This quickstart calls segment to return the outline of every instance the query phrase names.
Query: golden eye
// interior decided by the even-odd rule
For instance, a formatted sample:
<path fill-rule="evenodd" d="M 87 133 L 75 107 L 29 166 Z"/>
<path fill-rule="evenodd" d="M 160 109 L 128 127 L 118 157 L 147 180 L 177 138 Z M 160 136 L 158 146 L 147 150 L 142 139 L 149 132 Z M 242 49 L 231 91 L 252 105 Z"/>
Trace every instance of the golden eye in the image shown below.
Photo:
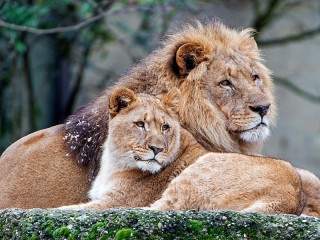
<path fill-rule="evenodd" d="M 258 74 L 254 74 L 252 77 L 253 81 L 255 81 L 261 78 L 260 77 Z"/>
<path fill-rule="evenodd" d="M 232 81 L 230 81 L 226 79 L 226 80 L 221 81 L 219 84 L 220 86 L 224 86 L 225 88 L 225 86 L 229 87 L 233 87 L 232 83 L 230 82 Z"/>
<path fill-rule="evenodd" d="M 138 122 L 134 122 L 137 127 L 144 128 L 145 126 L 144 122 L 142 121 L 136 121 Z"/>
<path fill-rule="evenodd" d="M 161 128 L 162 131 L 166 131 L 170 128 L 169 124 L 163 124 Z"/>

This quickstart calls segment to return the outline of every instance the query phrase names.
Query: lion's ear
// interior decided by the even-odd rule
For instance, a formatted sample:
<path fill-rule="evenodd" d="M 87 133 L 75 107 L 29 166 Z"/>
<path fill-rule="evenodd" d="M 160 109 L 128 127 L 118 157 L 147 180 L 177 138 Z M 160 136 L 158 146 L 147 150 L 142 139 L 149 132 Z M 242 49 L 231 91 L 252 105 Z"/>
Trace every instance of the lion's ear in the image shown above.
<path fill-rule="evenodd" d="M 127 108 L 132 102 L 136 100 L 137 97 L 133 91 L 127 88 L 117 88 L 119 89 L 115 89 L 111 94 L 111 95 L 109 103 L 109 110 L 111 118 L 115 117 L 121 110 Z"/>
<path fill-rule="evenodd" d="M 172 110 L 172 111 L 177 112 L 179 111 L 179 106 L 181 95 L 181 93 L 179 89 L 177 88 L 172 88 L 169 92 L 161 96 L 161 100 L 164 105 Z"/>
<path fill-rule="evenodd" d="M 184 76 L 188 75 L 189 72 L 195 68 L 202 62 L 206 60 L 208 60 L 207 54 L 205 52 L 204 48 L 198 44 L 191 43 L 187 43 L 181 46 L 180 46 L 176 53 L 175 59 L 178 66 L 180 75 Z"/>

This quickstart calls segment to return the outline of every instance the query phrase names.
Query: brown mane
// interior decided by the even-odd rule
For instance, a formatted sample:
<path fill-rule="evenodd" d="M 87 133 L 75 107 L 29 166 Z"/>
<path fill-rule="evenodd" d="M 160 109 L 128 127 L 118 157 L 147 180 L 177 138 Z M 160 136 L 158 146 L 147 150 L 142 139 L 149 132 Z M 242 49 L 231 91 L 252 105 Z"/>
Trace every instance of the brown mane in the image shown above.
<path fill-rule="evenodd" d="M 210 41 L 215 41 L 216 44 L 229 45 L 228 39 L 238 39 L 244 43 L 251 38 L 252 31 L 248 30 L 239 32 L 226 27 L 219 22 L 215 20 L 204 23 L 196 22 L 195 25 L 186 24 L 180 30 L 166 36 L 161 45 L 148 56 L 138 64 L 131 68 L 127 74 L 123 76 L 111 86 L 104 91 L 95 99 L 83 107 L 79 108 L 74 114 L 69 117 L 63 125 L 63 129 L 66 133 L 65 140 L 69 152 L 76 157 L 78 163 L 89 166 L 90 181 L 96 176 L 101 154 L 101 147 L 107 137 L 108 131 L 108 120 L 109 116 L 108 107 L 108 101 L 111 90 L 116 86 L 122 86 L 130 89 L 137 93 L 142 92 L 153 94 L 158 94 L 168 90 L 174 87 L 179 87 L 186 76 L 179 74 L 179 70 L 175 59 L 177 50 L 184 44 L 190 42 L 203 45 L 205 50 L 210 50 Z M 216 146 L 210 150 L 225 151 L 240 151 L 229 135 L 224 126 L 220 126 L 214 131 L 218 132 L 214 134 L 216 142 L 212 143 Z M 260 60 L 259 51 L 254 51 L 250 49 L 251 58 Z M 251 44 L 241 44 L 245 47 L 249 48 Z M 210 139 L 204 139 L 203 142 L 206 142 Z M 191 59 L 189 66 L 193 64 Z M 248 49 L 242 49 L 243 52 Z M 225 136 L 221 138 L 218 136 Z"/>

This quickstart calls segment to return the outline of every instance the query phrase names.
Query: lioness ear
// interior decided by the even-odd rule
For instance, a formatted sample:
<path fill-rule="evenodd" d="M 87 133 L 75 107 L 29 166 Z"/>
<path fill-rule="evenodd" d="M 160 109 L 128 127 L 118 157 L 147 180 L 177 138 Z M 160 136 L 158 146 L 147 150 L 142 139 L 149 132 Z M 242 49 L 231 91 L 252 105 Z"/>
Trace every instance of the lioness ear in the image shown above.
<path fill-rule="evenodd" d="M 195 68 L 202 62 L 206 60 L 208 60 L 208 58 L 203 47 L 197 44 L 191 43 L 187 43 L 183 45 L 177 50 L 175 58 L 176 58 L 176 62 L 178 66 L 180 75 L 186 76 L 189 72 Z"/>
<path fill-rule="evenodd" d="M 132 102 L 136 100 L 137 97 L 133 91 L 127 88 L 118 88 L 111 93 L 111 95 L 109 103 L 109 110 L 111 118 L 115 117 L 121 110 L 128 107 Z"/>
<path fill-rule="evenodd" d="M 179 110 L 179 106 L 181 95 L 181 93 L 179 89 L 177 88 L 173 88 L 167 93 L 161 96 L 161 100 L 164 105 L 169 108 L 175 112 L 178 112 Z"/>

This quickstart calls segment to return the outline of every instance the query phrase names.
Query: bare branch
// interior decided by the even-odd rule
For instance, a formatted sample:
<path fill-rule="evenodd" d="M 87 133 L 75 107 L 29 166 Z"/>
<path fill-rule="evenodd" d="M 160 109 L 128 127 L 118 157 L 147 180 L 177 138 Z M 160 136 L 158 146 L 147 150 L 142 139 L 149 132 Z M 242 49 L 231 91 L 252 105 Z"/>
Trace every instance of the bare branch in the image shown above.
<path fill-rule="evenodd" d="M 66 104 L 66 106 L 64 110 L 64 116 L 67 116 L 71 114 L 74 106 L 83 81 L 85 69 L 85 68 L 87 64 L 89 54 L 90 55 L 93 44 L 87 45 L 84 49 L 79 65 L 79 69 L 75 78 L 75 83 L 68 96 L 68 100 Z"/>
<path fill-rule="evenodd" d="M 138 60 L 134 55 L 132 52 L 130 47 L 126 43 L 124 39 L 119 36 L 118 35 L 112 28 L 113 27 L 109 27 L 109 31 L 111 32 L 113 37 L 117 40 L 118 44 L 119 42 L 125 50 L 129 57 L 132 62 L 136 62 Z M 107 7 L 111 5 L 98 5 L 97 8 L 99 12 L 103 12 L 106 6 Z M 113 2 L 112 0 L 111 2 Z"/>
<path fill-rule="evenodd" d="M 256 15 L 252 25 L 258 32 L 260 32 L 271 23 L 274 19 L 276 15 L 276 13 L 281 3 L 283 3 L 283 0 L 270 0 L 264 12 L 260 12 L 258 8 L 260 8 L 259 4 L 261 3 L 258 1 L 253 1 L 253 4 L 256 11 L 259 11 L 255 13 Z"/>
<path fill-rule="evenodd" d="M 308 100 L 315 103 L 320 103 L 320 96 L 315 95 L 307 91 L 302 89 L 294 84 L 290 81 L 286 79 L 273 76 L 275 77 L 273 77 L 276 83 L 281 85 L 285 87 L 289 90 L 295 94 Z"/>
<path fill-rule="evenodd" d="M 312 37 L 320 33 L 320 26 L 317 27 L 317 28 L 310 30 L 305 31 L 300 33 L 289 36 L 284 37 L 282 38 L 266 40 L 257 40 L 258 45 L 261 46 L 269 46 L 280 45 L 298 41 L 303 40 L 303 39 Z"/>
<path fill-rule="evenodd" d="M 34 131 L 37 129 L 36 124 L 36 102 L 33 85 L 32 80 L 32 74 L 31 72 L 29 47 L 27 47 L 27 50 L 22 54 L 23 60 L 23 67 L 24 75 L 26 83 L 27 90 L 28 94 L 29 116 L 30 125 L 31 129 L 29 129 L 30 132 Z"/>
<path fill-rule="evenodd" d="M 111 15 L 122 14 L 130 13 L 138 10 L 143 11 L 150 12 L 148 11 L 153 12 L 153 9 L 145 7 L 138 7 L 132 8 L 126 8 L 113 10 L 106 12 L 104 12 L 100 14 L 86 20 L 75 25 L 70 26 L 53 28 L 49 29 L 42 29 L 25 26 L 19 25 L 14 24 L 6 22 L 0 19 L 0 27 L 1 27 L 13 30 L 31 33 L 39 35 L 50 34 L 52 34 L 64 32 L 76 31 L 89 25 L 103 18 Z"/>
<path fill-rule="evenodd" d="M 85 70 L 88 60 L 88 58 L 91 52 L 94 45 L 93 42 L 91 44 L 86 46 L 83 51 L 82 57 L 79 64 L 79 69 L 75 78 L 75 84 L 71 90 L 68 96 L 68 98 L 65 109 L 64 110 L 64 116 L 67 116 L 71 114 L 75 104 L 77 96 L 78 96 L 84 77 Z M 108 1 L 103 1 L 102 0 L 101 5 L 96 4 L 95 6 L 99 13 L 103 14 L 110 9 L 115 1 L 116 0 L 110 0 Z M 94 3 L 96 2 L 92 1 L 90 2 Z"/>
<path fill-rule="evenodd" d="M 4 7 L 7 2 L 8 1 L 4 1 L 0 2 L 0 10 Z"/>

